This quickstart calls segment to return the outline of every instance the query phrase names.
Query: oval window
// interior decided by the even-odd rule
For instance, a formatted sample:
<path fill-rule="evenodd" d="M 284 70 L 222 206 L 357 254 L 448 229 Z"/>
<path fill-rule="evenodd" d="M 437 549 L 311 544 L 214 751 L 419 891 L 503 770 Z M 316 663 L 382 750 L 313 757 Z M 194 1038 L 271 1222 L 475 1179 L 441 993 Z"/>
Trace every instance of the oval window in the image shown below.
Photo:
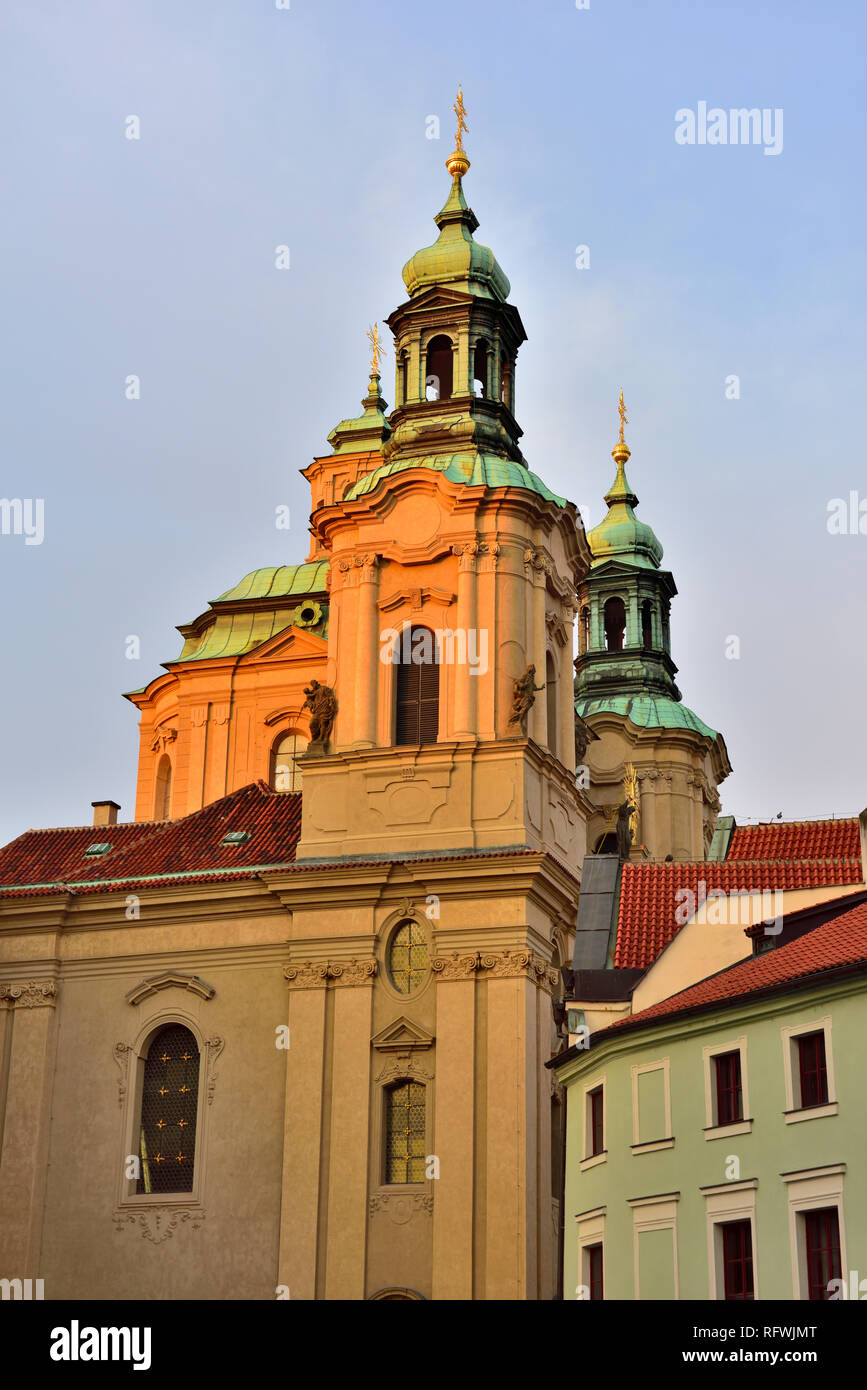
<path fill-rule="evenodd" d="M 428 953 L 426 935 L 423 927 L 415 921 L 407 920 L 399 925 L 391 938 L 388 954 L 388 969 L 391 982 L 400 993 L 408 994 L 419 988 L 426 975 L 428 966 Z"/>

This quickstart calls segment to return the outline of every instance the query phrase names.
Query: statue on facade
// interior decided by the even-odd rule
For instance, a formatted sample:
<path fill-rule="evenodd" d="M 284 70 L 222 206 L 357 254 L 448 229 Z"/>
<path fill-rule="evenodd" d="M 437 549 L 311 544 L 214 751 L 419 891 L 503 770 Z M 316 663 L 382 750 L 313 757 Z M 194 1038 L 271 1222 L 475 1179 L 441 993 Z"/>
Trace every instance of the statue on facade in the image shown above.
<path fill-rule="evenodd" d="M 545 689 L 545 684 L 537 687 L 535 683 L 535 665 L 528 665 L 523 675 L 514 681 L 513 688 L 513 708 L 508 721 L 509 725 L 519 724 L 523 736 L 527 737 L 527 717 L 535 701 L 535 694 Z"/>
<path fill-rule="evenodd" d="M 310 741 L 307 752 L 326 754 L 337 711 L 337 703 L 334 691 L 331 687 L 322 685 L 314 679 L 309 687 L 304 688 L 306 699 L 301 709 L 309 708 L 311 712 L 310 727 Z"/>
<path fill-rule="evenodd" d="M 584 764 L 588 745 L 590 741 L 598 741 L 599 737 L 575 710 L 574 722 L 575 758 L 577 768 Z"/>
<path fill-rule="evenodd" d="M 628 799 L 620 803 L 617 810 L 617 824 L 616 829 L 619 859 L 623 860 L 629 860 L 632 843 L 632 833 L 630 825 L 630 820 L 635 808 Z"/>

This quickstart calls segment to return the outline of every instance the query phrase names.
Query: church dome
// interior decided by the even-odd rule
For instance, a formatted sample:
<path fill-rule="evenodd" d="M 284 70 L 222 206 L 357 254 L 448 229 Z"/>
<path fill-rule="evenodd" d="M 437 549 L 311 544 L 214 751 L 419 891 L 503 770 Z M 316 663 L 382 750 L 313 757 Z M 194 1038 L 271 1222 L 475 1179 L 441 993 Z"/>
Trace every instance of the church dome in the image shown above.
<path fill-rule="evenodd" d="M 604 498 L 610 508 L 602 522 L 587 534 L 593 558 L 593 566 L 605 561 L 615 559 L 638 567 L 658 569 L 663 555 L 663 548 L 651 527 L 637 518 L 634 511 L 639 499 L 632 491 L 625 474 L 625 464 L 631 452 L 628 447 L 621 441 L 611 453 L 617 464 L 617 473 L 614 484 Z"/>
<path fill-rule="evenodd" d="M 510 291 L 509 281 L 490 249 L 474 241 L 472 234 L 479 223 L 466 202 L 461 185 L 461 172 L 470 162 L 465 160 L 455 166 L 451 191 L 446 203 L 434 219 L 441 231 L 436 243 L 417 251 L 403 267 L 403 279 L 410 296 L 414 297 L 434 285 L 447 285 L 481 297 L 505 301 Z"/>

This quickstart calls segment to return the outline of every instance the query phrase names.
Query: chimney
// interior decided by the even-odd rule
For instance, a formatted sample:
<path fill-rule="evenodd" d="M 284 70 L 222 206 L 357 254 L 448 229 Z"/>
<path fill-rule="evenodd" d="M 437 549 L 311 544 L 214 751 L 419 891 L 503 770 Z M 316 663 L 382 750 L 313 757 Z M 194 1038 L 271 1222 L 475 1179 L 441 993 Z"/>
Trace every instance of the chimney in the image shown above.
<path fill-rule="evenodd" d="M 117 824 L 120 805 L 112 800 L 104 800 L 91 803 L 94 809 L 93 820 L 93 827 L 113 826 Z"/>

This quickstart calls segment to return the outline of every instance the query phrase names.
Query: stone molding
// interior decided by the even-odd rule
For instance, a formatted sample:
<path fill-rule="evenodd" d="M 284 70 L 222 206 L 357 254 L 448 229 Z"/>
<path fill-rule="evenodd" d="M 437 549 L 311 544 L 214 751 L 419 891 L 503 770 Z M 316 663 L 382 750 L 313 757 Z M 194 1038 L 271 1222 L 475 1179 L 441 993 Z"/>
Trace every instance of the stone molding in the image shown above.
<path fill-rule="evenodd" d="M 173 971 L 166 971 L 143 980 L 125 995 L 129 1005 L 138 1005 L 141 1001 L 163 989 L 174 987 L 191 991 L 207 1001 L 214 997 L 216 990 L 197 976 Z"/>
<path fill-rule="evenodd" d="M 200 1209 L 181 1208 L 168 1204 L 164 1206 L 152 1206 L 140 1211 L 116 1211 L 112 1218 L 116 1231 L 119 1232 L 130 1224 L 138 1227 L 143 1238 L 157 1244 L 171 1238 L 180 1225 L 191 1223 L 192 1229 L 198 1230 L 206 1219 L 206 1213 Z"/>
<path fill-rule="evenodd" d="M 343 961 L 298 961 L 284 965 L 283 974 L 290 989 L 303 989 L 345 986 L 371 985 L 377 973 L 378 963 L 373 957 Z"/>
<path fill-rule="evenodd" d="M 368 1208 L 370 1218 L 380 1211 L 386 1214 L 393 1223 L 399 1225 L 405 1224 L 421 1211 L 430 1215 L 433 1211 L 433 1195 L 429 1193 L 378 1193 L 370 1196 Z"/>
<path fill-rule="evenodd" d="M 558 982 L 557 972 L 541 957 L 528 949 L 491 952 L 477 952 L 473 954 L 454 952 L 449 955 L 435 957 L 431 962 L 431 969 L 444 981 L 493 978 L 500 979 L 525 977 L 532 980 L 549 993 L 556 989 Z"/>
<path fill-rule="evenodd" d="M 0 985 L 0 1000 L 7 1002 L 10 1007 L 24 1008 L 45 1007 L 55 1007 L 57 1000 L 57 988 L 55 980 L 8 981 Z"/>

